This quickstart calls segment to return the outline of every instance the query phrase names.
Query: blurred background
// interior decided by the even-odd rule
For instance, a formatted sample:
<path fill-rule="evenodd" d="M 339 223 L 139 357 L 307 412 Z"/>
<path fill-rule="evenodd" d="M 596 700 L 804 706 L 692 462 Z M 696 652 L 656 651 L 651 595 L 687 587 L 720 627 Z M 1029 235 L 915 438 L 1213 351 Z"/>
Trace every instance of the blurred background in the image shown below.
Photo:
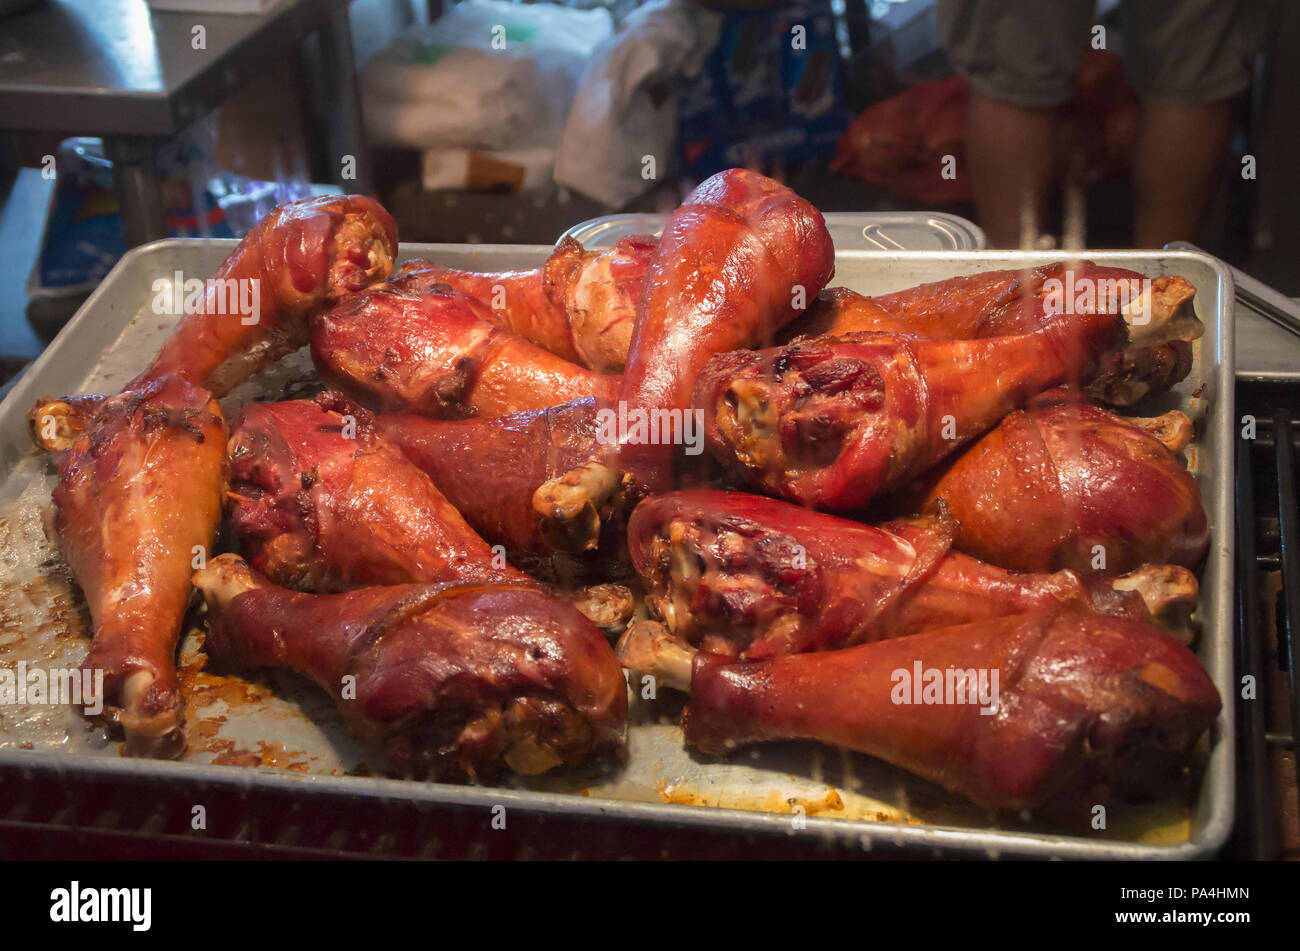
<path fill-rule="evenodd" d="M 1300 151 L 1300 4 L 1249 0 L 1036 3 L 1025 0 L 748 0 L 573 0 L 566 2 L 375 0 L 0 0 L 0 331 L 0 381 L 18 371 L 39 352 L 128 246 L 167 235 L 238 237 L 275 202 L 336 189 L 374 193 L 394 213 L 404 241 L 550 243 L 579 221 L 616 212 L 668 212 L 692 185 L 719 169 L 742 164 L 782 179 L 825 211 L 933 210 L 960 215 L 980 224 L 993 247 L 1117 248 L 1190 240 L 1290 296 L 1299 296 L 1300 199 L 1290 158 Z"/>

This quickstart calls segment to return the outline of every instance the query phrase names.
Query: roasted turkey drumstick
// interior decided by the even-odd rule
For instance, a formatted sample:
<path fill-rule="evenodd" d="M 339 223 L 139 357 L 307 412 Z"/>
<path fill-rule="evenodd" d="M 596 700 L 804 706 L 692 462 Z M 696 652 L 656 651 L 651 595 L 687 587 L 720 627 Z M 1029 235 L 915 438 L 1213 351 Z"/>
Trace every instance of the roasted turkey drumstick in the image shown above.
<path fill-rule="evenodd" d="M 542 535 L 532 501 L 535 490 L 547 480 L 559 476 L 585 459 L 596 437 L 596 415 L 600 404 L 592 397 L 543 408 L 498 416 L 460 420 L 436 420 L 416 414 L 376 414 L 374 423 L 414 463 L 427 474 L 473 529 L 491 544 L 501 544 L 511 553 L 546 555 L 552 551 Z"/>
<path fill-rule="evenodd" d="M 233 422 L 229 446 L 231 522 L 243 552 L 253 568 L 279 585 L 318 592 L 339 591 L 368 585 L 478 580 L 527 583 L 532 579 L 504 562 L 469 526 L 428 477 L 375 429 L 371 415 L 336 393 L 325 393 L 311 400 L 246 405 Z"/>
<path fill-rule="evenodd" d="M 184 706 L 176 673 L 175 652 L 190 593 L 188 582 L 194 560 L 208 555 L 220 520 L 226 429 L 219 407 L 207 391 L 174 377 L 164 377 L 102 401 L 82 432 L 57 459 L 58 483 L 53 492 L 54 528 L 62 550 L 85 595 L 94 627 L 92 647 L 83 668 L 104 670 L 105 714 L 125 729 L 127 755 L 178 756 L 186 747 L 181 727 Z"/>
<path fill-rule="evenodd" d="M 197 311 L 186 314 L 149 367 L 126 388 L 134 389 L 165 374 L 175 374 L 220 396 L 260 368 L 307 343 L 309 318 L 343 297 L 388 277 L 397 251 L 397 232 L 392 218 L 378 202 L 361 195 L 309 198 L 281 205 L 261 219 L 219 268 Z M 248 294 L 248 281 L 258 281 L 257 314 L 230 313 L 230 294 Z"/>
<path fill-rule="evenodd" d="M 307 343 L 311 317 L 344 297 L 388 276 L 397 250 L 396 227 L 386 209 L 365 195 L 307 199 L 278 206 L 260 220 L 223 262 L 192 313 L 186 313 L 147 369 L 124 389 L 134 391 L 167 374 L 204 387 L 219 398 L 257 370 Z M 40 400 L 27 416 L 34 441 L 48 451 L 66 450 L 108 396 L 89 394 Z M 251 281 L 257 281 L 257 313 L 229 312 L 243 304 Z"/>
<path fill-rule="evenodd" d="M 891 294 L 867 297 L 843 288 L 829 288 L 791 330 L 802 335 L 838 334 L 867 331 L 913 333 L 940 339 L 972 339 L 1030 333 L 1055 313 L 1081 313 L 1087 310 L 1125 315 L 1137 341 L 1150 343 L 1157 339 L 1195 340 L 1204 332 L 1191 304 L 1195 289 L 1182 277 L 1163 277 L 1152 280 L 1146 289 L 1144 275 L 1127 269 L 1098 266 L 1087 260 L 1074 263 L 1061 262 L 1030 268 L 989 271 L 918 285 Z M 1050 281 L 1060 282 L 1061 294 L 1049 294 Z"/>
<path fill-rule="evenodd" d="M 1113 313 L 1124 317 L 1129 334 L 1098 360 L 1082 382 L 1087 394 L 1113 405 L 1129 406 L 1151 393 L 1162 392 L 1185 377 L 1191 368 L 1191 343 L 1205 332 L 1193 309 L 1194 287 L 1182 277 L 1162 276 L 1150 281 L 1137 272 L 1084 262 L 1062 262 L 1020 270 L 990 271 L 917 286 L 888 295 L 865 297 L 844 288 L 830 288 L 822 294 L 804 319 L 791 326 L 786 334 L 812 336 L 866 331 L 919 334 L 937 339 L 976 339 L 1032 332 L 1059 313 Z"/>
<path fill-rule="evenodd" d="M 878 528 L 760 496 L 710 490 L 690 490 L 652 497 L 638 505 L 628 524 L 628 544 L 634 566 L 645 583 L 651 608 L 673 635 L 708 652 L 757 660 L 778 654 L 831 649 L 994 617 L 1059 606 L 1148 620 L 1157 615 L 1186 616 L 1196 606 L 1196 576 L 1168 565 L 1143 569 L 1112 584 L 1103 579 L 1087 580 L 1068 570 L 1046 575 L 1011 573 L 949 550 L 957 525 L 946 515 L 887 523 Z"/>
<path fill-rule="evenodd" d="M 699 185 L 669 219 L 646 274 L 626 367 L 617 396 L 621 408 L 634 415 L 684 413 L 691 405 L 692 386 L 699 372 L 713 354 L 764 343 L 805 308 L 834 273 L 833 245 L 820 212 L 785 186 L 754 172 L 733 169 L 716 174 Z M 657 438 L 632 439 L 620 433 L 615 445 L 597 445 L 587 463 L 540 487 L 534 501 L 548 535 L 557 544 L 579 549 L 595 547 L 611 498 L 623 488 L 634 499 L 671 488 L 677 439 L 660 427 Z"/>
<path fill-rule="evenodd" d="M 235 667 L 286 667 L 307 675 L 330 693 L 354 733 L 385 751 L 395 769 L 404 774 L 432 778 L 491 777 L 504 767 L 529 776 L 621 747 L 627 723 L 626 685 L 620 666 L 604 637 L 576 609 L 532 587 L 506 584 L 414 585 L 365 588 L 331 596 L 293 592 L 267 583 L 236 556 L 227 553 L 196 573 L 193 581 L 205 597 L 210 615 L 206 649 L 219 664 Z"/>
<path fill-rule="evenodd" d="M 1002 417 L 1045 389 L 1077 377 L 1103 348 L 1123 332 L 1122 322 L 1112 315 L 1060 316 L 1031 333 L 966 341 L 941 341 L 899 334 L 857 333 L 800 340 L 785 347 L 720 354 L 709 361 L 695 386 L 695 405 L 704 412 L 707 443 L 717 459 L 769 493 L 819 508 L 844 511 L 862 506 L 877 494 L 919 474 L 1000 421 Z"/>
<path fill-rule="evenodd" d="M 1130 405 L 1148 394 L 1164 391 L 1185 377 L 1191 367 L 1191 344 L 1204 330 L 1193 309 L 1194 287 L 1179 276 L 1163 276 L 1150 280 L 1130 269 L 1098 266 L 1087 260 L 1020 269 L 992 271 L 925 284 L 870 298 L 841 287 L 830 288 L 780 333 L 783 338 L 866 331 L 919 334 L 937 339 L 970 339 L 1026 333 L 1040 326 L 1053 312 L 1082 306 L 1125 315 L 1133 335 L 1122 348 L 1102 356 L 1087 385 L 1088 394 L 1116 405 Z M 606 251 L 585 251 L 572 238 L 562 241 L 543 267 L 531 270 L 481 273 L 439 267 L 428 261 L 411 261 L 391 283 L 423 294 L 440 282 L 491 304 L 498 324 L 563 357 L 605 373 L 620 373 L 626 362 L 638 295 L 659 239 L 639 236 L 625 239 Z"/>
<path fill-rule="evenodd" d="M 336 392 L 325 392 L 310 400 L 246 405 L 234 421 L 229 447 L 231 524 L 245 554 L 255 569 L 276 583 L 303 591 L 330 592 L 371 585 L 465 581 L 540 584 L 507 561 L 506 550 L 489 547 L 426 474 L 383 434 L 372 415 Z M 602 626 L 620 630 L 634 609 L 631 593 L 620 585 L 602 584 L 559 594 Z"/>
<path fill-rule="evenodd" d="M 542 348 L 599 373 L 620 374 L 626 362 L 644 276 L 658 240 L 643 236 L 631 236 L 602 251 L 586 251 L 574 238 L 563 238 L 542 268 L 501 272 L 479 272 L 445 268 L 423 259 L 407 263 L 391 283 L 398 288 L 422 294 L 440 285 L 471 295 L 490 306 L 494 322 Z"/>
<path fill-rule="evenodd" d="M 468 295 L 439 286 L 423 294 L 384 285 L 352 296 L 313 320 L 310 351 L 320 375 L 372 409 L 390 412 L 415 412 L 439 418 L 498 415 L 536 409 L 588 396 L 613 398 L 620 378 L 595 373 L 557 356 L 496 325 L 487 305 Z"/>
<path fill-rule="evenodd" d="M 996 428 L 971 445 L 945 469 L 927 478 L 921 508 L 935 511 L 941 499 L 962 524 L 955 546 L 974 556 L 1016 571 L 1050 571 L 1064 568 L 1119 574 L 1153 562 L 1196 568 L 1208 546 L 1208 522 L 1197 482 L 1159 436 L 1180 448 L 1191 428 L 1190 420 L 1177 410 L 1155 420 L 1128 420 L 1087 404 L 1068 402 L 1051 405 L 1041 398 L 1032 409 L 1010 413 Z"/>
<path fill-rule="evenodd" d="M 752 743 L 808 738 L 875 756 L 929 779 L 991 810 L 1021 810 L 1087 795 L 1086 803 L 1105 802 L 1109 794 L 1146 794 L 1186 763 L 1198 738 L 1214 723 L 1222 702 L 1194 654 L 1159 630 L 1132 620 L 1054 609 L 975 622 L 839 650 L 778 656 L 766 661 L 738 662 L 686 648 L 645 621 L 632 627 L 618 647 L 625 666 L 657 676 L 665 684 L 688 688 L 692 699 L 682 718 L 686 742 L 706 753 L 724 755 Z"/>

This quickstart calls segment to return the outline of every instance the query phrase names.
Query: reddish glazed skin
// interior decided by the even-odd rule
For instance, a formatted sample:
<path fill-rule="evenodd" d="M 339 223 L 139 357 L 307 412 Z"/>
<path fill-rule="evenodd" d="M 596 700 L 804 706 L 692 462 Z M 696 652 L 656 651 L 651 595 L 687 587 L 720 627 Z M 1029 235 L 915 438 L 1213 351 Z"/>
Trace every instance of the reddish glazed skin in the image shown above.
<path fill-rule="evenodd" d="M 377 429 L 368 413 L 336 394 L 325 393 L 312 400 L 246 405 L 235 419 L 229 446 L 231 521 L 244 554 L 254 568 L 280 585 L 316 591 L 337 591 L 366 585 L 477 580 L 528 582 L 528 577 L 498 558 L 427 476 Z M 355 420 L 355 439 L 343 435 L 347 416 Z"/>
<path fill-rule="evenodd" d="M 969 341 L 939 341 L 906 335 L 866 333 L 803 340 L 781 348 L 720 354 L 708 362 L 695 387 L 695 405 L 704 411 L 709 448 L 722 463 L 740 471 L 765 492 L 819 508 L 844 511 L 860 507 L 877 494 L 929 468 L 957 448 L 995 425 L 1003 416 L 1042 390 L 1077 377 L 1120 330 L 1118 318 L 1103 315 L 1061 317 L 1028 334 Z"/>
<path fill-rule="evenodd" d="M 320 375 L 372 408 L 387 412 L 413 412 L 438 418 L 496 415 L 540 408 L 588 396 L 610 399 L 618 387 L 618 378 L 588 371 L 496 326 L 489 307 L 464 293 L 435 288 L 422 295 L 383 286 L 356 294 L 314 320 L 311 338 L 312 356 Z"/>
<path fill-rule="evenodd" d="M 417 466 L 425 472 L 475 531 L 491 544 L 500 544 L 512 552 L 551 553 L 539 530 L 539 519 L 531 501 L 538 486 L 584 460 L 595 438 L 597 401 L 589 398 L 542 409 L 481 419 L 442 422 L 413 414 L 376 415 L 375 424 Z"/>
<path fill-rule="evenodd" d="M 675 636 L 708 652 L 756 660 L 780 654 L 827 650 L 993 617 L 1063 605 L 1144 619 L 1149 616 L 1138 594 L 1120 595 L 1103 585 L 1087 585 L 1075 573 L 1013 574 L 949 550 L 956 526 L 946 517 L 897 521 L 878 528 L 760 496 L 710 490 L 690 490 L 652 497 L 638 505 L 629 523 L 629 547 L 634 567 L 647 585 L 648 602 Z M 686 577 L 683 560 L 698 574 Z"/>
<path fill-rule="evenodd" d="M 1086 404 L 1075 403 L 1013 412 L 929 482 L 922 506 L 933 511 L 941 498 L 961 524 L 958 547 L 979 558 L 1019 571 L 1045 571 L 1068 568 L 1083 572 L 1098 570 L 1093 546 L 1104 547 L 1104 574 L 1121 574 L 1148 563 L 1171 563 L 1195 569 L 1208 546 L 1208 524 L 1197 481 L 1163 444 L 1116 415 Z"/>
<path fill-rule="evenodd" d="M 429 261 L 409 262 L 392 283 L 403 289 L 422 294 L 440 284 L 474 297 L 490 306 L 496 324 L 557 355 L 600 373 L 621 374 L 625 364 L 645 273 L 658 243 L 657 238 L 630 235 L 604 251 L 587 251 L 573 238 L 564 238 L 542 268 L 501 272 L 476 272 L 440 267 Z"/>
<path fill-rule="evenodd" d="M 617 396 L 631 411 L 689 408 L 695 380 L 711 355 L 772 340 L 776 331 L 802 312 L 796 307 L 799 297 L 810 304 L 834 273 L 833 246 L 820 212 L 788 188 L 759 174 L 738 168 L 718 173 L 700 184 L 671 216 L 646 274 L 626 369 Z M 626 443 L 620 447 L 621 469 L 631 474 L 636 495 L 671 488 L 674 446 Z"/>
<path fill-rule="evenodd" d="M 843 288 L 834 288 L 822 295 L 797 330 L 804 334 L 838 334 L 868 331 L 914 333 L 938 339 L 972 339 L 1028 333 L 1039 328 L 1048 317 L 1043 284 L 1051 278 L 1064 282 L 1067 271 L 1072 271 L 1075 285 L 1100 281 L 1144 281 L 1144 276 L 1131 270 L 1098 266 L 1083 260 L 1072 265 L 1060 262 L 1033 268 L 992 271 L 920 285 L 887 295 L 866 297 Z"/>
<path fill-rule="evenodd" d="M 396 226 L 387 211 L 371 198 L 355 195 L 307 199 L 282 205 L 263 217 L 234 250 L 214 276 L 215 280 L 259 281 L 259 312 L 257 322 L 245 324 L 240 314 L 220 313 L 215 290 L 196 313 L 185 315 L 148 369 L 126 388 L 133 389 L 166 374 L 175 375 L 222 395 L 260 368 L 307 343 L 310 317 L 341 299 L 389 276 L 398 244 Z"/>
<path fill-rule="evenodd" d="M 506 767 L 531 774 L 556 766 L 574 766 L 593 755 L 618 749 L 624 741 L 627 717 L 626 684 L 616 657 L 600 632 L 574 608 L 533 588 L 503 584 L 411 585 L 366 588 L 335 595 L 306 595 L 263 583 L 211 608 L 206 649 L 219 663 L 232 667 L 287 667 L 310 677 L 331 694 L 354 732 L 383 749 L 399 774 L 433 778 L 491 777 Z M 353 698 L 343 698 L 344 677 L 355 677 Z"/>
<path fill-rule="evenodd" d="M 174 756 L 185 750 L 180 726 L 184 710 L 175 665 L 176 646 L 190 594 L 189 581 L 195 545 L 210 552 L 221 514 L 226 427 L 218 405 L 208 392 L 174 377 L 163 378 L 104 400 L 72 446 L 57 457 L 58 483 L 53 492 L 54 526 L 62 549 L 86 597 L 94 628 L 92 648 L 83 668 L 104 670 L 105 713 L 125 728 L 127 755 Z M 142 673 L 148 688 L 124 696 L 127 679 Z"/>
<path fill-rule="evenodd" d="M 806 317 L 787 330 L 785 338 L 864 332 L 913 333 L 937 339 L 967 340 L 1034 332 L 1050 318 L 1043 284 L 1051 278 L 1066 283 L 1066 271 L 1073 271 L 1073 286 L 1106 287 L 1102 282 L 1121 281 L 1126 286 L 1146 280 L 1140 273 L 1122 268 L 1099 267 L 1088 260 L 1071 264 L 1061 262 L 1029 269 L 994 271 L 915 286 L 889 295 L 868 298 L 844 288 L 832 288 L 822 293 Z M 1191 345 L 1181 339 L 1164 344 L 1109 354 L 1085 375 L 1087 387 L 1094 397 L 1127 404 L 1134 401 L 1124 394 L 1162 392 L 1187 376 L 1191 368 Z"/>
<path fill-rule="evenodd" d="M 808 738 L 872 755 L 927 778 L 991 810 L 1032 808 L 1071 794 L 1105 796 L 1112 783 L 1135 784 L 1186 761 L 1197 738 L 1214 722 L 1221 705 L 1216 689 L 1193 654 L 1166 634 L 1141 622 L 1062 610 L 997 618 L 834 651 L 782 656 L 764 662 L 732 663 L 700 651 L 694 660 L 691 703 L 682 718 L 688 744 L 719 755 L 753 742 Z M 896 671 L 913 672 L 918 661 L 924 670 L 998 670 L 998 712 L 982 716 L 979 703 L 895 703 Z"/>

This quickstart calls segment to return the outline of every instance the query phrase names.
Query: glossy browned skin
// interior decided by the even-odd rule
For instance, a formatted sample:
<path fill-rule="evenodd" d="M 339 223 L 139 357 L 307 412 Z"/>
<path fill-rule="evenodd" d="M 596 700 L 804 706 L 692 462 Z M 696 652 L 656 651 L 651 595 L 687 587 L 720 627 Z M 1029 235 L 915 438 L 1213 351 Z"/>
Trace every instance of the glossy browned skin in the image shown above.
<path fill-rule="evenodd" d="M 799 338 L 860 332 L 906 333 L 943 337 L 949 334 L 928 332 L 931 323 L 939 322 L 910 321 L 878 304 L 874 299 L 843 287 L 833 287 L 823 290 L 804 316 L 788 325 L 778 336 L 778 343 L 786 344 Z"/>
<path fill-rule="evenodd" d="M 805 317 L 788 328 L 784 338 L 865 332 L 912 333 L 938 339 L 965 340 L 1033 332 L 1050 317 L 1049 306 L 1062 303 L 1048 295 L 1044 282 L 1055 280 L 1076 289 L 1091 286 L 1098 307 L 1116 302 L 1106 288 L 1141 286 L 1146 277 L 1128 269 L 1103 267 L 1085 261 L 1067 264 L 1062 262 L 1021 270 L 1000 270 L 924 284 L 888 295 L 867 297 L 841 287 L 825 290 Z M 1162 392 L 1186 377 L 1191 368 L 1191 342 L 1204 331 L 1190 310 L 1194 288 L 1183 279 L 1165 276 L 1152 281 L 1152 312 L 1144 320 L 1171 321 L 1176 310 L 1179 337 L 1105 353 L 1084 381 L 1090 395 L 1116 405 L 1130 405 L 1150 393 Z"/>
<path fill-rule="evenodd" d="M 957 547 L 981 559 L 1018 571 L 1049 571 L 1063 568 L 1119 574 L 1156 561 L 1196 568 L 1208 546 L 1208 523 L 1198 484 L 1177 457 L 1154 438 L 1115 414 L 1086 404 L 1072 403 L 1014 412 L 955 459 L 947 469 L 931 478 L 924 492 L 923 507 L 933 511 L 941 498 L 961 524 Z M 1099 562 L 1093 546 L 1101 546 L 1105 562 Z"/>
<path fill-rule="evenodd" d="M 618 411 L 632 417 L 688 411 L 695 378 L 712 354 L 768 341 L 813 299 L 834 273 L 834 248 L 819 211 L 784 186 L 755 172 L 733 169 L 715 174 L 696 188 L 670 218 L 646 273 L 627 364 L 617 395 Z M 544 536 L 557 550 L 594 550 L 610 524 L 619 524 L 640 497 L 672 488 L 676 450 L 673 437 L 634 441 L 620 433 L 617 440 L 599 440 L 586 461 L 538 488 L 533 506 L 541 517 Z"/>
<path fill-rule="evenodd" d="M 842 288 L 828 288 L 794 329 L 803 334 L 844 333 L 868 331 L 913 333 L 940 339 L 971 339 L 1027 333 L 1039 328 L 1047 315 L 1044 283 L 1050 279 L 1064 280 L 1067 271 L 1072 271 L 1076 286 L 1087 282 L 1144 280 L 1143 275 L 1128 269 L 1101 267 L 1087 261 L 1070 264 L 1062 262 L 1030 268 L 989 271 L 914 286 L 891 294 L 867 297 Z"/>
<path fill-rule="evenodd" d="M 220 664 L 232 668 L 286 667 L 306 675 L 330 693 L 354 733 L 383 750 L 398 774 L 435 778 L 492 777 L 506 768 L 529 776 L 562 766 L 575 766 L 594 755 L 615 751 L 624 743 L 627 718 L 626 684 L 617 660 L 602 634 L 575 609 L 533 587 L 503 584 L 409 585 L 364 588 L 335 595 L 308 595 L 270 585 L 234 555 L 223 555 L 193 577 L 208 603 L 207 652 Z"/>
<path fill-rule="evenodd" d="M 927 778 L 987 809 L 1031 809 L 1053 800 L 1088 804 L 1140 790 L 1168 779 L 1190 759 L 1195 741 L 1213 724 L 1222 705 L 1216 689 L 1193 653 L 1160 631 L 1138 621 L 1057 609 L 981 621 L 835 651 L 787 655 L 760 662 L 736 663 L 700 651 L 694 658 L 690 705 L 682 717 L 687 743 L 707 753 L 725 754 L 751 743 L 805 738 L 866 753 Z M 996 712 L 983 716 L 979 702 L 896 703 L 906 685 L 898 672 L 914 673 L 917 664 L 925 671 L 998 671 Z"/>
<path fill-rule="evenodd" d="M 397 251 L 397 229 L 389 213 L 371 198 L 355 195 L 307 199 L 282 205 L 263 217 L 234 250 L 213 277 L 222 281 L 259 281 L 259 311 L 255 322 L 237 313 L 221 313 L 221 287 L 209 292 L 197 312 L 185 315 L 152 363 L 127 389 L 136 388 L 165 374 L 175 375 L 222 395 L 260 368 L 307 343 L 310 317 L 340 299 L 388 277 Z"/>
<path fill-rule="evenodd" d="M 395 286 L 418 293 L 427 293 L 437 284 L 471 295 L 490 307 L 497 324 L 552 353 L 600 373 L 621 374 L 626 361 L 644 276 L 658 242 L 654 237 L 630 236 L 603 250 L 585 250 L 574 238 L 564 238 L 541 268 L 500 272 L 478 272 L 442 267 L 425 260 L 410 261 L 392 281 Z"/>
<path fill-rule="evenodd" d="M 833 649 L 983 619 L 1061 605 L 1144 620 L 1150 616 L 1140 595 L 1086 582 L 1072 571 L 1049 574 L 1011 573 L 949 550 L 957 525 L 946 516 L 891 522 L 877 528 L 764 497 L 736 492 L 690 490 L 652 497 L 638 506 L 629 523 L 629 548 L 634 566 L 646 584 L 649 605 L 671 634 L 708 652 L 757 660 L 778 654 Z"/>
<path fill-rule="evenodd" d="M 424 472 L 411 462 L 374 424 L 370 414 L 333 392 L 310 400 L 246 405 L 234 421 L 229 445 L 231 522 L 244 554 L 255 569 L 280 585 L 314 591 L 338 591 L 367 585 L 476 580 L 529 583 L 529 577 L 506 563 L 470 526 Z"/>
<path fill-rule="evenodd" d="M 617 397 L 631 410 L 689 408 L 695 380 L 711 355 L 770 341 L 776 332 L 801 312 L 797 301 L 811 302 L 834 274 L 834 248 L 820 212 L 785 186 L 754 172 L 734 168 L 709 177 L 688 196 L 666 225 L 646 276 L 626 368 Z M 673 445 L 621 444 L 619 469 L 630 474 L 637 495 L 672 488 Z"/>
<path fill-rule="evenodd" d="M 538 486 L 584 460 L 595 438 L 597 402 L 591 397 L 552 407 L 487 418 L 452 421 L 434 420 L 414 414 L 380 414 L 374 418 L 378 427 L 416 465 L 428 475 L 474 530 L 491 544 L 501 544 L 511 552 L 549 553 L 550 549 L 541 534 L 532 498 Z"/>
<path fill-rule="evenodd" d="M 218 405 L 207 391 L 173 377 L 166 377 L 104 400 L 81 434 L 58 459 L 58 483 L 53 491 L 54 527 L 61 548 L 84 593 L 94 627 L 92 648 L 83 668 L 103 670 L 105 715 L 125 728 L 127 755 L 177 756 L 186 746 L 180 727 L 184 710 L 174 661 L 176 647 L 189 597 L 189 577 L 197 551 L 210 552 L 221 514 L 226 427 Z"/>
<path fill-rule="evenodd" d="M 489 307 L 467 294 L 435 288 L 421 295 L 383 285 L 352 296 L 314 320 L 311 337 L 311 354 L 320 375 L 372 409 L 387 412 L 413 412 L 444 419 L 496 415 L 540 408 L 588 396 L 610 399 L 618 387 L 618 377 L 601 375 L 567 361 L 495 325 Z"/>
<path fill-rule="evenodd" d="M 769 494 L 824 509 L 846 511 L 862 506 L 878 493 L 920 473 L 996 424 L 1002 417 L 1044 389 L 1078 377 L 1124 328 L 1118 318 L 1101 315 L 1060 317 L 1029 334 L 974 340 L 942 341 L 900 334 L 860 333 L 805 339 L 781 348 L 721 354 L 711 359 L 698 379 L 694 400 L 704 413 L 708 446 L 719 461 L 738 471 Z"/>

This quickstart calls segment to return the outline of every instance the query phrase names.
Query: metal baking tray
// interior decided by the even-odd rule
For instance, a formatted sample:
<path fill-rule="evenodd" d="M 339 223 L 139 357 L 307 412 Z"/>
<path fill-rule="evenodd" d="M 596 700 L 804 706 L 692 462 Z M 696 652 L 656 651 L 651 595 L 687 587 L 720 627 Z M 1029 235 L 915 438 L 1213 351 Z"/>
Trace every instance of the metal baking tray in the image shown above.
<path fill-rule="evenodd" d="M 121 759 L 118 744 L 70 707 L 0 707 L 0 770 L 55 769 L 68 778 L 130 776 L 147 778 L 162 790 L 218 784 L 252 794 L 261 788 L 357 797 L 362 803 L 401 800 L 427 807 L 483 808 L 486 826 L 493 806 L 597 820 L 703 828 L 749 835 L 805 835 L 821 845 L 976 857 L 1185 858 L 1211 856 L 1227 839 L 1233 816 L 1233 696 L 1231 680 L 1232 284 L 1227 268 L 1213 258 L 1193 252 L 1096 252 L 1088 256 L 1100 264 L 1126 266 L 1150 276 L 1178 274 L 1193 282 L 1206 335 L 1195 347 L 1193 375 L 1168 397 L 1196 420 L 1197 440 L 1190 461 L 1205 494 L 1213 541 L 1202 576 L 1199 654 L 1226 703 L 1213 730 L 1207 764 L 1190 798 L 1112 814 L 1108 831 L 1081 835 L 1050 834 L 1010 819 L 995 829 L 987 815 L 921 779 L 870 758 L 810 743 L 789 743 L 748 750 L 725 762 L 698 757 L 683 749 L 677 705 L 666 697 L 644 702 L 634 692 L 627 763 L 592 766 L 566 774 L 510 781 L 502 788 L 380 779 L 381 768 L 349 734 L 324 691 L 288 672 L 218 677 L 203 669 L 200 632 L 188 630 L 180 652 L 189 754 L 179 763 Z M 52 466 L 29 445 L 24 414 L 37 397 L 77 392 L 115 392 L 148 362 L 173 323 L 151 311 L 154 280 L 210 275 L 235 244 L 229 241 L 165 240 L 139 247 L 127 254 L 0 406 L 0 665 L 74 666 L 88 650 L 88 619 L 77 587 L 41 531 L 53 481 Z M 946 252 L 889 253 L 841 250 L 835 282 L 869 294 L 893 291 L 926 281 L 995 268 L 1030 266 L 1061 259 L 1058 253 Z M 545 246 L 406 245 L 402 257 L 431 257 L 448 265 L 489 270 L 538 265 L 550 252 Z M 229 412 L 250 398 L 282 398 L 290 384 L 312 374 L 302 351 L 241 386 L 223 402 Z"/>
<path fill-rule="evenodd" d="M 957 215 L 928 212 L 827 212 L 822 215 L 837 250 L 924 251 L 953 251 L 982 250 L 988 246 L 984 232 L 972 222 Z M 659 214 L 624 213 L 594 218 L 574 226 L 562 236 L 574 237 L 588 248 L 610 247 L 623 237 L 639 234 L 659 235 L 668 216 Z"/>
<path fill-rule="evenodd" d="M 1287 383 L 1300 382 L 1300 299 L 1288 297 L 1236 268 L 1230 268 L 1235 287 L 1236 325 L 1236 375 L 1239 380 L 1254 382 Z M 1165 247 L 1176 250 L 1201 250 L 1188 242 L 1173 242 Z"/>

